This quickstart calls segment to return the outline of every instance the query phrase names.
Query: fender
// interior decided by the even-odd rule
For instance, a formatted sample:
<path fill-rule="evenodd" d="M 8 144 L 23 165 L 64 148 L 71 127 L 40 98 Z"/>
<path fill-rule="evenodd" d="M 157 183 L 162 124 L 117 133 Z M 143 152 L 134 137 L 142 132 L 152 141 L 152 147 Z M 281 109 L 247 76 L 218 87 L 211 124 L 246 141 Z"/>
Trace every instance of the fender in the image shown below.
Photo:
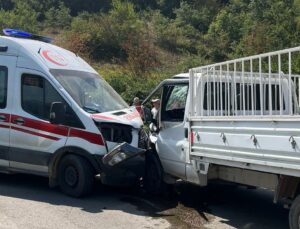
<path fill-rule="evenodd" d="M 89 152 L 79 147 L 71 146 L 67 146 L 61 148 L 57 150 L 51 158 L 49 162 L 49 183 L 50 187 L 55 187 L 57 184 L 57 180 L 56 182 L 57 177 L 57 173 L 58 167 L 60 161 L 65 155 L 70 154 L 74 154 L 82 157 L 87 159 L 91 164 L 97 173 L 99 173 L 102 171 L 101 162 L 101 156 L 98 157 L 95 155 L 90 154 Z"/>

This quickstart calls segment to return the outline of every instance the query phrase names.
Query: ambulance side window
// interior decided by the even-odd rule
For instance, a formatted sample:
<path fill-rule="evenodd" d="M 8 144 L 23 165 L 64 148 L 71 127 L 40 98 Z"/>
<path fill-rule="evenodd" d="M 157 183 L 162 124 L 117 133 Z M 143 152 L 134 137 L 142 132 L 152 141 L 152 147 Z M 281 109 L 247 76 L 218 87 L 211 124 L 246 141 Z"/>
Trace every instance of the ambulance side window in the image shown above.
<path fill-rule="evenodd" d="M 0 109 L 2 109 L 6 108 L 7 100 L 7 79 L 8 71 L 7 67 L 1 66 L 0 67 Z"/>
<path fill-rule="evenodd" d="M 49 82 L 40 76 L 28 74 L 22 74 L 22 96 L 21 101 L 23 110 L 41 119 L 49 121 L 50 110 L 52 102 L 61 102 L 67 105 L 65 121 L 64 125 L 80 128 L 83 128 L 83 125 L 69 105 L 68 106 L 61 96 Z"/>

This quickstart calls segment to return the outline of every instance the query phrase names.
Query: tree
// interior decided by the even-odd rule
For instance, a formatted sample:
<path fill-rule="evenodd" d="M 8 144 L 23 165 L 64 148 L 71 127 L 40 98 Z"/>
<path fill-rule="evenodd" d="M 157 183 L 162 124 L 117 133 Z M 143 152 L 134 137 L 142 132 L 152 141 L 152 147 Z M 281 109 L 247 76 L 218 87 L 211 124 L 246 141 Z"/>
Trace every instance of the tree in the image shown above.
<path fill-rule="evenodd" d="M 157 0 L 157 3 L 162 14 L 170 18 L 173 18 L 173 20 L 176 16 L 174 12 L 174 10 L 180 7 L 180 0 Z"/>
<path fill-rule="evenodd" d="M 72 19 L 72 18 L 70 14 L 70 9 L 65 6 L 63 2 L 60 2 L 58 7 L 51 7 L 45 14 L 45 22 L 46 26 L 53 28 L 60 29 L 70 26 Z"/>
<path fill-rule="evenodd" d="M 14 9 L 10 11 L 0 10 L 0 27 L 3 28 L 14 28 L 31 32 L 37 32 L 38 30 L 39 25 L 37 21 L 38 14 L 26 3 L 24 2 L 17 2 L 17 3 Z"/>
<path fill-rule="evenodd" d="M 12 0 L 0 0 L 0 9 L 7 10 L 12 10 L 14 6 L 14 4 Z"/>
<path fill-rule="evenodd" d="M 192 26 L 200 32 L 203 33 L 207 32 L 208 29 L 211 22 L 218 12 L 220 7 L 223 6 L 215 0 L 208 1 L 198 0 L 199 1 L 195 1 L 189 2 L 185 1 L 181 2 L 180 6 L 181 7 L 174 10 L 174 11 L 176 15 L 176 21 L 182 26 L 186 25 L 188 24 Z"/>
<path fill-rule="evenodd" d="M 36 0 L 12 0 L 16 6 L 20 4 L 24 4 L 28 6 L 33 11 L 37 14 L 37 20 L 40 22 L 44 21 L 45 17 L 45 12 L 52 7 L 57 7 L 60 1 L 61 0 L 42 0 L 44 1 Z"/>
<path fill-rule="evenodd" d="M 70 8 L 72 17 L 73 16 L 76 16 L 81 13 L 87 11 L 85 12 L 94 13 L 99 12 L 100 10 L 104 12 L 108 12 L 111 7 L 111 0 L 64 0 L 64 5 L 65 3 L 66 7 Z"/>

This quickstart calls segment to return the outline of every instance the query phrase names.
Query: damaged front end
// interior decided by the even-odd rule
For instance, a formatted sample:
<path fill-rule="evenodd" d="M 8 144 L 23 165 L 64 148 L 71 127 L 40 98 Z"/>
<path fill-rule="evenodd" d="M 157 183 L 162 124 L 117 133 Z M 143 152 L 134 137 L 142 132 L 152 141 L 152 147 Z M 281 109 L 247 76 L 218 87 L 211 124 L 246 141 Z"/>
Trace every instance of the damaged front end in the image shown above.
<path fill-rule="evenodd" d="M 101 114 L 101 118 L 110 117 L 103 121 L 98 118 L 95 122 L 106 142 L 107 152 L 102 158 L 101 162 L 102 172 L 100 175 L 102 183 L 110 185 L 126 186 L 136 184 L 145 173 L 145 153 L 148 149 L 148 135 L 143 128 L 143 124 L 139 116 L 133 122 L 130 120 L 122 120 L 121 117 L 107 116 Z"/>

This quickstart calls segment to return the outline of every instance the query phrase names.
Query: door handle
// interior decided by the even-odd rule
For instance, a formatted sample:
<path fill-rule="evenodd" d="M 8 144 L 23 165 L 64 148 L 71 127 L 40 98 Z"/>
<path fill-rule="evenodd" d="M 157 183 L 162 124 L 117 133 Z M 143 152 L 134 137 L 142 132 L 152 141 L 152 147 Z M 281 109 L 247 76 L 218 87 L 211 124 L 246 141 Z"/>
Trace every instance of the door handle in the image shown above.
<path fill-rule="evenodd" d="M 25 122 L 23 118 L 17 118 L 15 121 L 16 124 L 19 125 L 23 125 Z"/>
<path fill-rule="evenodd" d="M 7 120 L 6 116 L 2 115 L 0 115 L 0 122 L 6 122 Z"/>

